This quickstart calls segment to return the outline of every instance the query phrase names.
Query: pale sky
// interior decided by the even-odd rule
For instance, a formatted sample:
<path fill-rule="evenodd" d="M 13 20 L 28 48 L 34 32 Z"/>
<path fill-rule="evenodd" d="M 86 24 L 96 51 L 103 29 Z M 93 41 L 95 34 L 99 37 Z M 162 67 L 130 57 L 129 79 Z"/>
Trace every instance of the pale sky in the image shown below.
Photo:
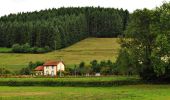
<path fill-rule="evenodd" d="M 0 16 L 7 15 L 11 13 L 26 12 L 37 11 L 46 9 L 51 8 L 69 7 L 80 7 L 93 6 L 97 7 L 98 6 L 103 7 L 107 7 L 120 8 L 127 9 L 131 12 L 132 12 L 136 9 L 140 9 L 145 8 L 152 9 L 156 7 L 161 5 L 163 1 L 170 1 L 170 0 L 0 0 Z"/>

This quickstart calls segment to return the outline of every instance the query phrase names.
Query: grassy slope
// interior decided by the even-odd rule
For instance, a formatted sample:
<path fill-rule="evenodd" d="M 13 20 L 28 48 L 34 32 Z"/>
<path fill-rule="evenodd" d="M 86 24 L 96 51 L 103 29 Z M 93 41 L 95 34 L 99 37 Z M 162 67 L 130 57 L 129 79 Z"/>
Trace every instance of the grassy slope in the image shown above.
<path fill-rule="evenodd" d="M 71 65 L 80 63 L 82 61 L 88 62 L 94 59 L 101 60 L 106 60 L 110 59 L 114 61 L 116 58 L 118 51 L 118 50 L 120 47 L 118 43 L 118 39 L 112 38 L 90 38 L 83 40 L 67 48 L 44 54 L 25 54 L 7 53 L 0 53 L 0 67 L 5 67 L 9 69 L 16 70 L 26 66 L 29 63 L 27 62 L 34 61 L 32 62 L 38 61 L 57 60 L 58 60 L 61 58 L 62 58 L 66 65 Z"/>
<path fill-rule="evenodd" d="M 168 85 L 128 85 L 130 86 L 111 87 L 67 87 L 23 87 L 13 87 L 1 86 L 0 93 L 0 99 L 3 100 L 27 100 L 25 99 L 32 100 L 170 100 L 170 86 Z"/>

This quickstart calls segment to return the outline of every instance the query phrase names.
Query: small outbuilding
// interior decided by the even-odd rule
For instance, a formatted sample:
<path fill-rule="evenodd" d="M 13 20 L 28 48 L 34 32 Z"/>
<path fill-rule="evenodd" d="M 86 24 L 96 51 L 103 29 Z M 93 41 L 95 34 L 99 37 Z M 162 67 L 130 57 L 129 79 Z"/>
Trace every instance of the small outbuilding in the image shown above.
<path fill-rule="evenodd" d="M 42 76 L 43 75 L 44 67 L 42 66 L 38 66 L 33 70 L 35 71 L 35 75 Z"/>

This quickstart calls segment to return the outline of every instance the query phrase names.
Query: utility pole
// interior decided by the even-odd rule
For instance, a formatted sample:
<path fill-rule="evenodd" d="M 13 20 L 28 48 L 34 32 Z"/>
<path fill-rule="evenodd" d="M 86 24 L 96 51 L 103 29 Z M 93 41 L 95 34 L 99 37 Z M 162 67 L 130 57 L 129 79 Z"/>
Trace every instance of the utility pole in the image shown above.
<path fill-rule="evenodd" d="M 77 67 L 75 64 L 74 71 L 75 76 L 76 78 L 77 69 L 76 71 Z"/>
<path fill-rule="evenodd" d="M 59 74 L 60 78 L 62 76 L 61 73 L 62 75 L 61 70 L 61 64 L 60 67 L 60 76 Z M 62 61 L 61 57 L 60 59 L 60 63 Z"/>

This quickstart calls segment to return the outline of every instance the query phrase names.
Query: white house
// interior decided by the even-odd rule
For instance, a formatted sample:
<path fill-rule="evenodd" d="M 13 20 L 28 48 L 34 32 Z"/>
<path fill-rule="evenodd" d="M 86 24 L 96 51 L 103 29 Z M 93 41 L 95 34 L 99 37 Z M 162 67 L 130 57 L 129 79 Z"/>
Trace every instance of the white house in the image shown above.
<path fill-rule="evenodd" d="M 35 75 L 39 75 L 52 76 L 57 76 L 57 72 L 64 71 L 65 70 L 65 66 L 63 62 L 61 61 L 48 61 L 44 63 L 43 66 L 39 66 L 35 68 Z"/>

